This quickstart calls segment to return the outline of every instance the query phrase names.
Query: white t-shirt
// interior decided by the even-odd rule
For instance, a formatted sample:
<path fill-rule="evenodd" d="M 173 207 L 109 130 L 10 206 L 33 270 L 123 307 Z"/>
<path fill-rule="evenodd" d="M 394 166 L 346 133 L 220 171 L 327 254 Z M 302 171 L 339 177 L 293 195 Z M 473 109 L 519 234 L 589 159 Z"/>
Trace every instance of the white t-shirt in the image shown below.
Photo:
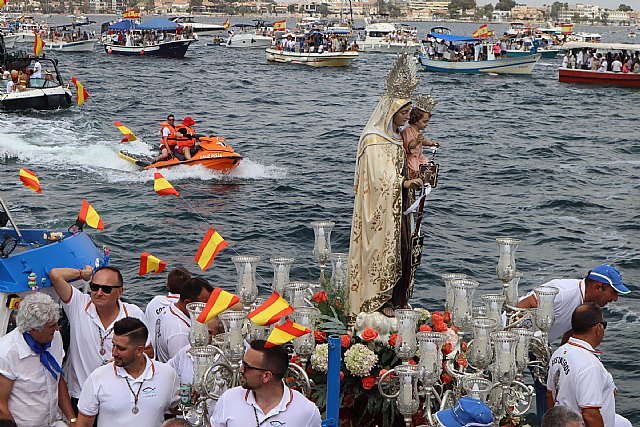
<path fill-rule="evenodd" d="M 76 399 L 80 396 L 82 386 L 90 374 L 97 368 L 110 362 L 112 349 L 113 322 L 105 331 L 89 294 L 84 294 L 73 286 L 72 296 L 68 302 L 63 302 L 63 308 L 69 320 L 70 326 L 70 337 L 69 356 L 64 368 L 70 395 Z M 120 302 L 120 311 L 114 322 L 126 317 L 134 317 L 140 319 L 146 324 L 146 319 L 141 309 L 133 304 Z M 100 354 L 101 344 L 101 335 L 103 339 L 104 356 Z M 147 326 L 150 334 L 154 331 Z"/>
<path fill-rule="evenodd" d="M 149 331 L 150 335 L 152 344 L 155 350 L 155 328 L 156 322 L 160 314 L 164 308 L 178 301 L 179 299 L 179 294 L 168 293 L 168 295 L 159 295 L 154 297 L 147 305 L 145 311 L 145 316 L 147 320 L 147 325 L 153 328 Z"/>
<path fill-rule="evenodd" d="M 256 418 L 265 425 L 274 425 L 302 427 L 321 427 L 321 418 L 318 408 L 302 394 L 283 385 L 284 390 L 282 398 L 279 404 L 266 415 L 255 402 L 254 393 L 241 387 L 236 387 L 227 391 L 220 397 L 210 421 L 212 427 L 244 427 L 256 425 Z M 269 422 L 264 422 L 266 418 Z"/>
<path fill-rule="evenodd" d="M 9 410 L 18 426 L 51 426 L 63 418 L 58 407 L 58 382 L 60 374 L 56 380 L 40 361 L 39 356 L 34 353 L 26 342 L 21 332 L 17 328 L 8 334 L 0 338 L 0 374 L 14 383 L 8 401 Z M 62 339 L 60 333 L 56 331 L 48 351 L 61 366 L 64 355 Z"/>
<path fill-rule="evenodd" d="M 190 318 L 183 313 L 174 303 L 164 309 L 161 313 L 156 324 L 155 333 L 156 359 L 164 363 L 173 357 L 184 347 L 189 344 L 189 334 L 191 326 Z"/>
<path fill-rule="evenodd" d="M 169 366 L 156 361 L 152 361 L 146 357 L 146 367 L 144 371 L 139 377 L 134 379 L 124 368 L 115 366 L 113 362 L 98 368 L 90 375 L 83 387 L 78 404 L 78 409 L 82 414 L 90 416 L 98 415 L 98 427 L 124 426 L 135 427 L 159 426 L 163 423 L 164 413 L 176 406 L 179 400 L 179 385 L 177 373 Z M 137 406 L 131 388 L 136 395 L 139 389 Z M 139 411 L 136 415 L 132 411 L 135 405 Z M 128 386 L 126 378 L 130 381 Z"/>
<path fill-rule="evenodd" d="M 15 84 L 12 79 L 10 79 L 7 81 L 6 88 L 6 92 L 9 93 L 13 92 L 15 88 Z"/>
<path fill-rule="evenodd" d="M 567 343 L 557 349 L 551 357 L 547 382 L 547 388 L 552 394 L 556 405 L 566 406 L 581 414 L 581 408 L 599 408 L 605 427 L 615 427 L 616 418 L 615 409 L 615 386 L 612 376 L 607 371 L 599 359 L 600 352 L 595 351 L 589 343 L 572 337 Z"/>
<path fill-rule="evenodd" d="M 621 72 L 622 68 L 622 63 L 618 60 L 614 60 L 611 65 L 612 71 L 615 72 Z"/>
<path fill-rule="evenodd" d="M 33 73 L 31 77 L 36 78 L 42 78 L 42 69 L 41 65 L 39 61 L 34 62 Z"/>

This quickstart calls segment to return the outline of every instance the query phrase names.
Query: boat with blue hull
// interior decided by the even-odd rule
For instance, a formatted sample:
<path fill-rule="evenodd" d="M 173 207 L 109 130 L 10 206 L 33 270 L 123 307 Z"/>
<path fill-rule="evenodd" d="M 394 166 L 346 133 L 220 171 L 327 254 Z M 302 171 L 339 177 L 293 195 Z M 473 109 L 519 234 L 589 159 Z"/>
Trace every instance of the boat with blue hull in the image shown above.
<path fill-rule="evenodd" d="M 107 43 L 104 44 L 104 48 L 107 53 L 112 54 L 146 56 L 155 56 L 177 58 L 182 58 L 186 55 L 189 45 L 195 41 L 195 39 L 182 39 L 184 40 L 168 41 L 152 44 L 148 44 L 137 46 L 129 46 Z"/>

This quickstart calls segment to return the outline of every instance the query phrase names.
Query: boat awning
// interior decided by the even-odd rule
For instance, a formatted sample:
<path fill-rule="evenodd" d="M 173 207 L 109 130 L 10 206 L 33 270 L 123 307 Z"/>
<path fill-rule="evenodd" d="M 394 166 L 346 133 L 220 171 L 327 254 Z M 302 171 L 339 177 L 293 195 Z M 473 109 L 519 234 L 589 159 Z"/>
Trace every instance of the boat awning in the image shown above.
<path fill-rule="evenodd" d="M 621 50 L 640 51 L 640 44 L 614 43 L 606 43 L 572 42 L 567 42 L 562 45 L 563 49 L 580 49 L 585 48 L 589 49 L 606 50 Z"/>
<path fill-rule="evenodd" d="M 178 28 L 178 24 L 165 18 L 155 18 L 148 21 L 144 22 L 140 24 L 135 28 L 138 30 L 149 30 L 170 31 L 174 31 Z"/>
<path fill-rule="evenodd" d="M 462 42 L 460 43 L 469 42 L 477 42 L 482 40 L 476 38 L 465 36 L 461 36 L 449 34 L 434 33 L 430 33 L 426 36 L 441 39 L 445 41 L 452 42 Z"/>
<path fill-rule="evenodd" d="M 134 29 L 136 28 L 136 24 L 132 21 L 128 20 L 123 20 L 110 25 L 106 28 L 109 30 L 129 30 Z"/>

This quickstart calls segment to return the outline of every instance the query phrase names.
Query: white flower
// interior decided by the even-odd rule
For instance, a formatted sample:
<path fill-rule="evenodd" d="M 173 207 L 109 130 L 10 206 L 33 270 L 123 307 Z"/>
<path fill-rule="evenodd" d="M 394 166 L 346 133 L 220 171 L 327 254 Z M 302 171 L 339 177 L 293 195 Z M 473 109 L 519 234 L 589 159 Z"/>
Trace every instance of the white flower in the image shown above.
<path fill-rule="evenodd" d="M 422 314 L 421 315 L 420 321 L 424 321 L 422 322 L 429 320 L 431 317 L 431 313 L 427 310 L 423 308 L 418 308 L 417 311 L 418 311 Z"/>
<path fill-rule="evenodd" d="M 311 364 L 314 370 L 325 373 L 328 371 L 328 344 L 327 343 L 323 344 L 320 344 L 315 347 L 315 349 L 310 358 Z"/>
<path fill-rule="evenodd" d="M 371 370 L 378 362 L 378 357 L 373 351 L 366 346 L 360 343 L 357 343 L 347 350 L 344 355 L 345 367 L 355 376 L 364 377 L 369 375 Z"/>

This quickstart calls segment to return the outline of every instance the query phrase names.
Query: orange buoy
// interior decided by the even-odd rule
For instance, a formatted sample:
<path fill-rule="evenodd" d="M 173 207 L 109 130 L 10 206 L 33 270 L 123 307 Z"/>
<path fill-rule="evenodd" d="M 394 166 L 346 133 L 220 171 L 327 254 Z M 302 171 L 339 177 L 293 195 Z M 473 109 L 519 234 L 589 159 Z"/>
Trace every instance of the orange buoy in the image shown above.
<path fill-rule="evenodd" d="M 140 55 L 144 55 L 145 54 L 144 50 L 141 50 L 140 53 Z"/>
<path fill-rule="evenodd" d="M 108 49 L 107 53 L 108 52 L 110 54 L 114 53 L 113 52 L 113 50 L 112 49 Z"/>

